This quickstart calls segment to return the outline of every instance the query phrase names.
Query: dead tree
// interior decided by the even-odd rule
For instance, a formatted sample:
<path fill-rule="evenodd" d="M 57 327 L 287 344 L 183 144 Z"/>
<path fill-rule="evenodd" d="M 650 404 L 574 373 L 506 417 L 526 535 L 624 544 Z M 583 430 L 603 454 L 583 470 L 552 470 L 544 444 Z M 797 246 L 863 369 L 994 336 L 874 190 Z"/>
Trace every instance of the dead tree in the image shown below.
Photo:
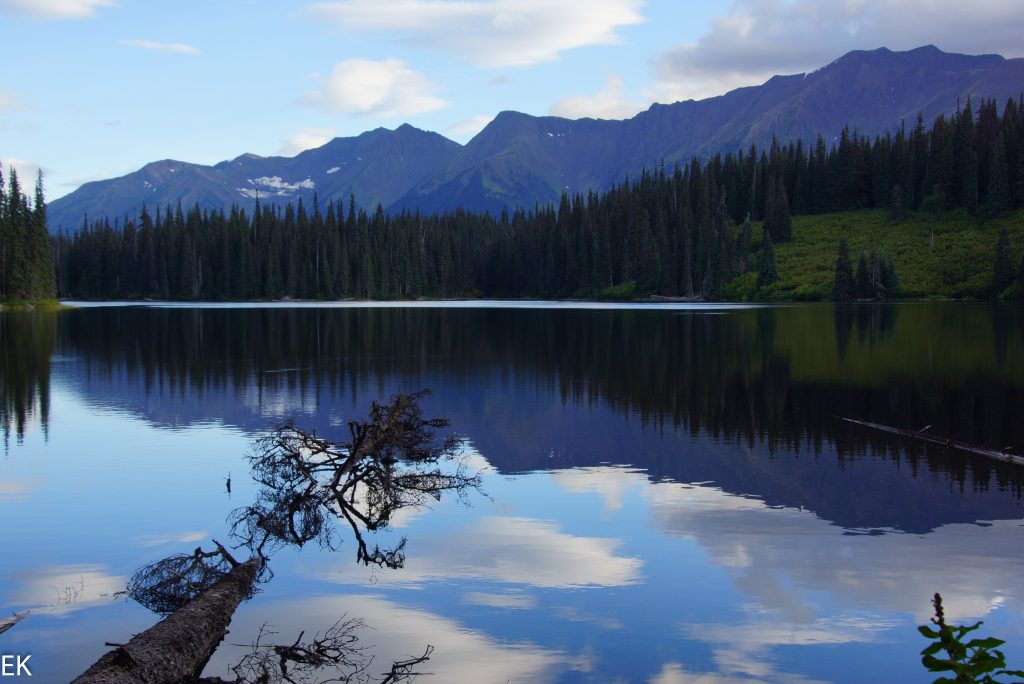
<path fill-rule="evenodd" d="M 378 681 L 382 684 L 390 684 L 414 679 L 424 673 L 415 671 L 416 666 L 430 659 L 434 647 L 428 645 L 422 655 L 393 662 L 389 670 L 376 676 L 369 672 L 374 659 L 368 652 L 368 648 L 360 644 L 357 632 L 367 626 L 362 619 L 346 619 L 344 616 L 329 629 L 304 642 L 302 633 L 290 644 L 273 644 L 267 642 L 277 634 L 263 624 L 255 642 L 250 645 L 250 651 L 233 669 L 234 679 L 211 677 L 196 680 L 196 684 L 367 684 Z"/>
<path fill-rule="evenodd" d="M 236 511 L 232 517 L 232 533 L 258 555 L 280 544 L 303 545 L 314 540 L 325 546 L 333 546 L 335 539 L 334 520 L 345 521 L 355 537 L 358 562 L 396 568 L 403 566 L 405 538 L 389 549 L 369 548 L 363 534 L 387 528 L 394 514 L 402 508 L 424 505 L 448 492 L 462 496 L 468 488 L 480 488 L 479 476 L 467 473 L 460 459 L 459 438 L 453 435 L 438 441 L 434 430 L 448 426 L 446 419 L 424 419 L 419 402 L 426 392 L 395 396 L 386 404 L 373 403 L 368 421 L 349 421 L 349 440 L 337 444 L 287 423 L 257 442 L 250 461 L 255 478 L 263 487 L 256 504 Z"/>
<path fill-rule="evenodd" d="M 237 563 L 211 586 L 158 623 L 103 656 L 84 673 L 74 680 L 72 684 L 145 684 L 186 682 L 198 677 L 227 632 L 227 628 L 238 605 L 251 593 L 264 564 L 262 558 L 256 557 L 242 563 Z"/>
<path fill-rule="evenodd" d="M 225 577 L 238 563 L 218 540 L 213 540 L 215 550 L 207 552 L 198 546 L 191 554 L 177 554 L 142 567 L 130 579 L 125 593 L 138 603 L 158 614 L 167 615 L 177 610 Z M 256 588 L 255 583 L 243 599 L 248 600 L 255 594 Z"/>
<path fill-rule="evenodd" d="M 373 403 L 368 421 L 349 421 L 350 440 L 337 445 L 286 423 L 258 442 L 250 459 L 254 476 L 263 487 L 256 504 L 233 513 L 232 535 L 253 552 L 252 559 L 240 564 L 216 539 L 214 552 L 198 548 L 191 554 L 178 554 L 141 568 L 131 579 L 126 594 L 167 618 L 104 655 L 72 684 L 92 684 L 223 681 L 197 678 L 222 640 L 237 606 L 255 593 L 256 583 L 267 570 L 267 553 L 283 544 L 334 543 L 334 521 L 342 518 L 356 535 L 358 562 L 396 568 L 404 564 L 404 537 L 394 548 L 369 550 L 362 534 L 386 528 L 395 512 L 405 507 L 422 505 L 450 491 L 462 496 L 466 488 L 479 488 L 479 476 L 467 474 L 459 457 L 459 439 L 453 435 L 437 442 L 433 431 L 448 425 L 444 419 L 423 419 L 419 402 L 426 392 L 396 396 L 386 404 Z M 290 645 L 254 645 L 254 652 L 235 667 L 236 683 L 310 682 L 319 668 L 332 667 L 340 674 L 326 681 L 371 681 L 365 670 L 372 660 L 361 660 L 362 649 L 356 645 L 352 631 L 357 622 L 341 623 L 304 645 L 300 637 Z M 415 666 L 429 659 L 433 647 L 428 646 L 423 655 L 394 663 L 380 681 L 390 683 L 416 677 Z"/>

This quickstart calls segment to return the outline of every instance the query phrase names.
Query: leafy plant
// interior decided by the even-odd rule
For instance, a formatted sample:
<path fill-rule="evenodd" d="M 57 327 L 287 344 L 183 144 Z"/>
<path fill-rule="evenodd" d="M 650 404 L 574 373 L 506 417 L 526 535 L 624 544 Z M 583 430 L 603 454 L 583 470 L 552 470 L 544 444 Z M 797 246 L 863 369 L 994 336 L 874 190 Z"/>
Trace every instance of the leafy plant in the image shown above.
<path fill-rule="evenodd" d="M 983 625 L 980 621 L 971 626 L 948 625 L 945 620 L 941 595 L 936 593 L 933 600 L 936 615 L 930 620 L 938 629 L 923 625 L 918 627 L 919 633 L 934 642 L 922 650 L 922 664 L 931 672 L 941 672 L 953 674 L 956 678 L 938 677 L 933 684 L 999 684 L 993 676 L 1024 677 L 1024 670 L 1006 670 L 1005 655 L 998 649 L 1005 641 L 992 637 L 971 639 L 965 643 L 963 638 Z M 948 658 L 936 657 L 943 652 Z"/>

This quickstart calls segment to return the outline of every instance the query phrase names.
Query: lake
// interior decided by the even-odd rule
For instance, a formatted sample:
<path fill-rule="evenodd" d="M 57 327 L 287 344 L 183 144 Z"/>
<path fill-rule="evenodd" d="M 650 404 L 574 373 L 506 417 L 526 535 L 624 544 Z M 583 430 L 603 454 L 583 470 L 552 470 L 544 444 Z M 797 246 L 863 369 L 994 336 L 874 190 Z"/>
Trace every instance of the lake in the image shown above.
<path fill-rule="evenodd" d="M 0 638 L 0 652 L 29 654 L 37 681 L 68 681 L 105 651 L 156 622 L 159 617 L 119 593 L 138 567 L 230 536 L 229 515 L 258 495 L 247 461 L 255 439 L 286 420 L 336 440 L 347 436 L 347 420 L 365 417 L 372 401 L 429 387 L 425 415 L 444 417 L 462 440 L 467 465 L 483 477 L 482 489 L 404 513 L 369 541 L 386 545 L 407 537 L 405 568 L 358 565 L 353 543 L 339 527 L 334 550 L 316 544 L 278 550 L 269 561 L 274 574 L 241 609 L 205 673 L 225 677 L 262 630 L 276 632 L 281 643 L 324 631 L 344 616 L 365 620 L 361 642 L 374 656 L 371 673 L 434 645 L 424 682 L 926 682 L 919 653 L 927 643 L 915 630 L 932 615 L 931 596 L 941 591 L 950 621 L 985 620 L 982 633 L 1004 638 L 1009 665 L 1024 668 L 1024 468 L 842 422 L 844 417 L 917 430 L 995 450 L 1024 451 L 1024 308 L 974 303 L 905 303 L 889 305 L 657 306 L 471 302 L 364 305 L 85 305 L 72 311 L 0 313 L 0 413 L 5 445 L 0 467 L 0 612 L 32 612 Z"/>

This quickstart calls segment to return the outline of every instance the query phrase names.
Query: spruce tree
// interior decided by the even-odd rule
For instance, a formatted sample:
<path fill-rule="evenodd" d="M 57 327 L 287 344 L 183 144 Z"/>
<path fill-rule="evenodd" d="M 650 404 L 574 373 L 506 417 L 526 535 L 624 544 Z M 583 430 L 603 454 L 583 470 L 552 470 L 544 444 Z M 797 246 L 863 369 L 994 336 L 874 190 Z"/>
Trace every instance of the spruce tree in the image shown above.
<path fill-rule="evenodd" d="M 8 300 L 8 283 L 13 237 L 10 223 L 8 219 L 6 197 L 2 164 L 0 164 L 0 302 Z"/>
<path fill-rule="evenodd" d="M 891 299 L 899 296 L 899 284 L 898 277 L 893 260 L 889 258 L 882 259 L 881 270 L 881 281 L 886 297 Z"/>
<path fill-rule="evenodd" d="M 837 262 L 836 260 L 834 283 L 832 294 L 832 299 L 838 301 L 846 301 L 852 299 L 854 295 L 854 276 L 847 243 L 845 239 L 841 239 L 839 243 Z"/>
<path fill-rule="evenodd" d="M 46 207 L 44 194 L 42 169 L 38 171 L 33 210 L 29 233 L 28 251 L 30 256 L 30 299 L 34 300 L 53 299 L 56 295 L 56 279 L 53 264 L 53 250 L 46 223 Z"/>
<path fill-rule="evenodd" d="M 905 204 L 902 190 L 899 184 L 892 186 L 889 199 L 889 216 L 891 221 L 902 221 L 905 217 Z"/>
<path fill-rule="evenodd" d="M 995 249 L 991 295 L 994 299 L 1014 282 L 1014 268 L 1011 260 L 1008 234 L 1005 227 L 1001 227 Z"/>
<path fill-rule="evenodd" d="M 1008 171 L 1002 135 L 996 141 L 990 157 L 988 180 L 986 214 L 991 218 L 998 217 L 1006 213 L 1010 208 L 1010 191 L 1008 179 Z"/>
<path fill-rule="evenodd" d="M 764 234 L 759 269 L 756 284 L 758 289 L 774 283 L 778 280 L 778 274 L 776 268 L 773 243 L 771 233 L 766 229 L 764 229 Z"/>
<path fill-rule="evenodd" d="M 769 181 L 768 193 L 766 199 L 765 219 L 764 221 L 765 229 L 771 233 L 774 242 L 784 242 L 792 239 L 792 223 L 789 204 L 782 176 L 773 174 Z"/>
<path fill-rule="evenodd" d="M 792 239 L 792 223 L 791 214 L 788 197 L 785 187 L 783 175 L 779 175 L 777 179 L 777 186 L 775 195 L 776 205 L 776 219 L 778 227 L 778 236 L 781 241 L 788 241 Z"/>
<path fill-rule="evenodd" d="M 749 259 L 753 228 L 749 212 L 747 213 L 738 237 L 735 261 L 736 264 L 735 269 L 737 274 L 741 274 L 746 273 L 749 269 Z"/>
<path fill-rule="evenodd" d="M 873 297 L 870 269 L 868 261 L 867 255 L 862 252 L 858 259 L 855 276 L 855 283 L 854 288 L 857 299 L 869 299 Z"/>

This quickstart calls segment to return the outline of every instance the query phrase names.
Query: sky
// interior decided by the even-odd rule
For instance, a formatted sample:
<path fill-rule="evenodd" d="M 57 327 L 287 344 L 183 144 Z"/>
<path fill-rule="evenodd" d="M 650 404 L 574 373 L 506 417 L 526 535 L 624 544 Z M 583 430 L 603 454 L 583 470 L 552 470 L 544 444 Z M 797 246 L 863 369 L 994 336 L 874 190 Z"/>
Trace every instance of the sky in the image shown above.
<path fill-rule="evenodd" d="M 317 2 L 233 0 L 0 0 L 0 163 L 32 178 L 42 168 L 48 200 L 58 198 L 88 181 L 125 175 L 152 161 L 169 158 L 208 165 L 246 153 L 290 156 L 338 137 L 408 123 L 465 143 L 501 110 L 570 117 L 627 118 L 655 103 L 716 96 L 740 86 L 761 84 L 773 74 L 799 73 L 822 67 L 850 50 L 886 47 L 900 51 L 931 43 L 949 52 L 1024 57 L 1024 2 L 1017 0 L 737 0 L 724 2 L 664 0 L 343 0 Z"/>

